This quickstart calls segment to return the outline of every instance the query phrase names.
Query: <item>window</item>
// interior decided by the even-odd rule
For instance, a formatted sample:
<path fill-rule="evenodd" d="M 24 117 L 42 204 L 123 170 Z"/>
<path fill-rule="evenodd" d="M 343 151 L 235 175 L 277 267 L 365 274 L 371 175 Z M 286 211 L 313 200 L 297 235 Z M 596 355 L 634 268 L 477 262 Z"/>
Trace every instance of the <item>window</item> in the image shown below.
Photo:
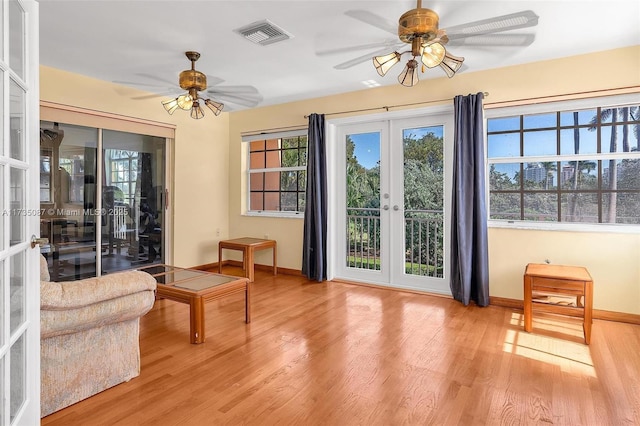
<path fill-rule="evenodd" d="M 489 178 L 489 220 L 515 222 L 519 221 L 542 222 L 640 224 L 640 98 L 636 95 L 622 97 L 605 98 L 522 107 L 487 110 L 487 167 Z"/>
<path fill-rule="evenodd" d="M 252 214 L 275 213 L 279 215 L 299 215 L 304 212 L 305 204 L 307 153 L 307 129 L 298 131 L 286 132 L 278 134 L 262 135 L 242 138 L 247 143 L 248 157 L 248 212 Z"/>
<path fill-rule="evenodd" d="M 133 206 L 135 186 L 138 178 L 138 152 L 125 150 L 113 149 L 106 149 L 104 154 L 107 158 L 111 184 L 117 187 L 122 191 L 124 200 L 123 201 Z"/>

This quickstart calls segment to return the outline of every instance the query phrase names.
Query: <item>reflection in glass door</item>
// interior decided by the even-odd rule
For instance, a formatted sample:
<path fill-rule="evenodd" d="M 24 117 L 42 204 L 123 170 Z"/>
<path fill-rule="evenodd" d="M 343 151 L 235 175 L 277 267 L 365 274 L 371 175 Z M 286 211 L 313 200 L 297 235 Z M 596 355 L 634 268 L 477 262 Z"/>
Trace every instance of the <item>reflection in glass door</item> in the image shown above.
<path fill-rule="evenodd" d="M 52 280 L 56 281 L 80 279 L 132 268 L 141 263 L 162 263 L 164 258 L 164 214 L 165 151 L 166 139 L 158 137 L 41 121 L 40 134 L 40 196 L 41 214 L 40 219 L 41 235 L 49 239 L 49 244 L 41 249 L 48 262 Z"/>
<path fill-rule="evenodd" d="M 426 117 L 341 126 L 338 134 L 338 162 L 342 170 L 337 185 L 344 189 L 344 196 L 335 211 L 337 227 L 344 230 L 340 247 L 340 264 L 336 266 L 337 277 L 346 279 L 447 294 L 450 292 L 446 270 L 446 262 L 448 251 L 448 234 L 447 213 L 451 191 L 447 163 L 451 158 L 451 145 L 444 142 L 451 134 L 451 121 L 447 116 Z"/>

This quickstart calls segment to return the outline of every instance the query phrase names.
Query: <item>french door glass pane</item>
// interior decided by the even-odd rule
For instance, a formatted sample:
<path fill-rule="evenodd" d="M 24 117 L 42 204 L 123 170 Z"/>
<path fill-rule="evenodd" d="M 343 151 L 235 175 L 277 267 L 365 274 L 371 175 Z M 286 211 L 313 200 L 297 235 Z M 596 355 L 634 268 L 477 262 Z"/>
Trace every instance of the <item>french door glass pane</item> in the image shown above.
<path fill-rule="evenodd" d="M 10 245 L 14 245 L 24 240 L 25 232 L 26 209 L 24 196 L 25 192 L 25 171 L 23 170 L 11 167 L 10 170 L 10 209 L 8 215 L 10 219 Z"/>
<path fill-rule="evenodd" d="M 379 132 L 348 134 L 345 141 L 346 159 L 346 198 L 347 250 L 346 267 L 363 269 L 380 270 L 380 160 L 381 136 Z"/>
<path fill-rule="evenodd" d="M 103 130 L 103 166 L 105 179 L 103 183 L 103 209 L 106 213 L 102 222 L 102 262 L 103 274 L 128 268 L 141 263 L 162 263 L 165 226 L 164 207 L 164 180 L 165 139 L 157 137 L 107 130 Z"/>
<path fill-rule="evenodd" d="M 25 255 L 24 251 L 21 251 L 11 256 L 10 261 L 10 332 L 13 333 L 21 326 L 25 319 L 25 287 L 26 283 L 25 272 Z"/>
<path fill-rule="evenodd" d="M 403 129 L 404 163 L 405 260 L 405 274 L 435 277 L 443 278 L 444 248 L 444 151 L 443 126 L 434 126 L 408 129 Z"/>
<path fill-rule="evenodd" d="M 10 417 L 12 421 L 25 401 L 26 395 L 25 391 L 26 387 L 25 377 L 26 361 L 25 335 L 23 333 L 21 336 L 12 346 L 10 350 L 10 382 L 11 386 L 10 391 Z"/>
<path fill-rule="evenodd" d="M 41 199 L 40 234 L 49 239 L 49 246 L 41 247 L 41 251 L 47 258 L 52 281 L 73 280 L 96 275 L 96 220 L 101 217 L 97 213 L 96 184 L 99 180 L 97 176 L 97 153 L 98 131 L 92 128 L 47 122 L 42 121 L 40 131 L 40 185 Z"/>
<path fill-rule="evenodd" d="M 10 157 L 19 160 L 24 160 L 25 154 L 25 145 L 24 140 L 25 134 L 24 130 L 25 126 L 25 92 L 17 83 L 11 80 L 10 87 Z"/>
<path fill-rule="evenodd" d="M 22 8 L 16 0 L 10 0 L 9 5 L 9 39 L 10 65 L 11 69 L 24 80 L 25 63 L 24 56 L 25 51 L 24 46 L 25 41 L 24 30 L 25 26 L 24 21 L 24 12 Z"/>

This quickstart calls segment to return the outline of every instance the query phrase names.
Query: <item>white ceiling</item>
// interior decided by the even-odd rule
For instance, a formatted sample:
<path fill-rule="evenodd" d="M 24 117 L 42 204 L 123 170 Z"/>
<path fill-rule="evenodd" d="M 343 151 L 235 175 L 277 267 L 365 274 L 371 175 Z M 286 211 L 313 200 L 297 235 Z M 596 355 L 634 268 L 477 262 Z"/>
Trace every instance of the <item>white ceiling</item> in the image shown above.
<path fill-rule="evenodd" d="M 191 67 L 183 52 L 194 49 L 202 54 L 195 67 L 209 76 L 209 87 L 218 80 L 216 87 L 247 85 L 254 86 L 263 97 L 262 106 L 364 89 L 363 80 L 374 80 L 383 85 L 398 84 L 396 78 L 403 66 L 398 65 L 385 77 L 378 76 L 370 60 L 345 70 L 334 69 L 334 65 L 380 49 L 357 50 L 333 55 L 318 55 L 318 52 L 345 47 L 396 40 L 395 35 L 350 16 L 344 12 L 365 10 L 381 17 L 391 28 L 396 27 L 399 16 L 416 5 L 415 1 L 188 1 L 40 0 L 40 62 L 44 65 L 112 82 L 132 82 L 130 86 L 156 93 L 180 93 L 177 83 L 179 72 Z M 486 69 L 586 53 L 640 44 L 640 0 L 578 1 L 574 0 L 534 1 L 525 0 L 485 1 L 425 0 L 422 5 L 440 14 L 440 27 L 444 28 L 524 10 L 532 10 L 540 18 L 537 26 L 512 32 L 535 33 L 535 41 L 527 47 L 448 47 L 453 55 L 465 57 L 465 73 Z M 253 44 L 232 30 L 263 19 L 269 20 L 293 35 L 289 40 L 265 46 Z M 420 75 L 421 80 L 445 76 L 441 69 L 435 67 Z M 637 66 L 637 59 L 630 58 L 629 66 Z M 243 108 L 230 104 L 233 109 Z"/>

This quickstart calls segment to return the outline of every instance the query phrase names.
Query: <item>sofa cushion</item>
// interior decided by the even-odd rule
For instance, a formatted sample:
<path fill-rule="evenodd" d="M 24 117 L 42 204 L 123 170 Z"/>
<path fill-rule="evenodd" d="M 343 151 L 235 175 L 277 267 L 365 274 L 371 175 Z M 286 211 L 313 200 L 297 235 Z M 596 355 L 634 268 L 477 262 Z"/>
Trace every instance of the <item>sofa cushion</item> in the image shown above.
<path fill-rule="evenodd" d="M 41 310 L 61 310 L 78 308 L 108 300 L 143 291 L 154 291 L 156 287 L 156 281 L 151 275 L 140 271 L 126 271 L 77 281 L 61 282 L 51 282 L 41 281 Z"/>

